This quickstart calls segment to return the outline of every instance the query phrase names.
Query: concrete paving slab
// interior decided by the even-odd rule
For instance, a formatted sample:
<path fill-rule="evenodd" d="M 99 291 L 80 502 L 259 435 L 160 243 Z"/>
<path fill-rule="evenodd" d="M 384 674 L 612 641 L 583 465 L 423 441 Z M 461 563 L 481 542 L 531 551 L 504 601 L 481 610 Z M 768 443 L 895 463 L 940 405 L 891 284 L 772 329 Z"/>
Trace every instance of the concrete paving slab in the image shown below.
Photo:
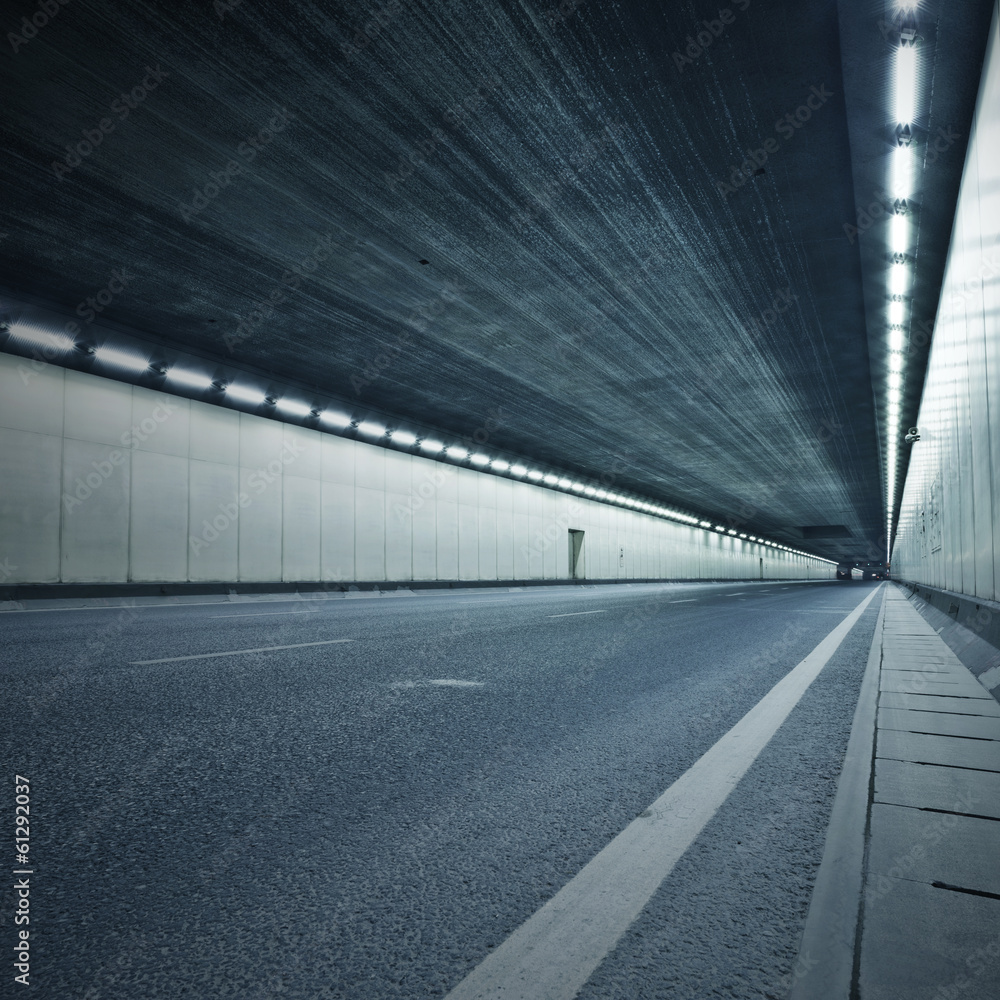
<path fill-rule="evenodd" d="M 924 677 L 900 678 L 883 671 L 880 681 L 880 691 L 914 694 L 918 693 L 968 698 L 969 699 L 991 699 L 991 695 L 980 685 L 974 682 L 959 683 L 955 681 L 931 681 Z"/>
<path fill-rule="evenodd" d="M 984 816 L 1000 819 L 1000 773 L 978 771 L 878 758 L 875 767 L 875 801 L 887 804 Z"/>
<path fill-rule="evenodd" d="M 898 671 L 916 672 L 929 674 L 934 673 L 949 677 L 956 675 L 956 671 L 943 666 L 939 663 L 923 663 L 906 660 L 900 660 L 893 662 L 884 662 L 882 666 L 883 671 L 891 672 Z"/>
<path fill-rule="evenodd" d="M 905 694 L 893 692 L 883 692 L 880 698 L 880 706 L 885 708 L 908 709 L 919 711 L 938 712 L 977 716 L 1000 717 L 1000 704 L 991 699 L 974 699 L 916 694 Z"/>
<path fill-rule="evenodd" d="M 899 668 L 895 669 L 887 669 L 883 668 L 882 672 L 886 680 L 904 682 L 915 678 L 937 684 L 960 684 L 964 679 L 951 672 L 908 669 Z"/>
<path fill-rule="evenodd" d="M 944 736 L 919 734 L 892 730 L 883 730 L 878 733 L 876 757 L 962 768 L 970 768 L 988 771 L 1000 772 L 1000 747 L 996 742 L 953 738 Z"/>
<path fill-rule="evenodd" d="M 934 812 L 889 804 L 875 803 L 871 810 L 868 868 L 869 878 L 880 875 L 898 877 L 930 883 L 939 882 L 967 890 L 1000 894 L 1000 821 L 967 816 Z"/>
<path fill-rule="evenodd" d="M 859 995 L 867 1000 L 953 1000 L 996 1000 L 1000 966 L 1000 900 L 937 889 L 923 883 L 884 877 L 866 893 L 864 928 L 861 941 Z"/>
<path fill-rule="evenodd" d="M 882 707 L 879 711 L 877 723 L 880 729 L 896 730 L 1000 741 L 1000 719 L 986 717 L 976 718 L 944 713 L 920 712 Z"/>

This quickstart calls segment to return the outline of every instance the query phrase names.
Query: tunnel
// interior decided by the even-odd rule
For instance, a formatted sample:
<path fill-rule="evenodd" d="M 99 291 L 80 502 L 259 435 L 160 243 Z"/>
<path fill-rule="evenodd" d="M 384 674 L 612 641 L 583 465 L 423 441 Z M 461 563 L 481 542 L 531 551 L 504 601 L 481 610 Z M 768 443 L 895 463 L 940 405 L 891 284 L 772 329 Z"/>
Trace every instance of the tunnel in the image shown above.
<path fill-rule="evenodd" d="M 2 940 L 10 995 L 85 1000 L 423 1000 L 953 1000 L 1000 996 L 1000 17 L 997 0 L 683 1 L 471 0 L 15 0 L 5 7 L 0 222 L 0 622 L 10 879 Z"/>

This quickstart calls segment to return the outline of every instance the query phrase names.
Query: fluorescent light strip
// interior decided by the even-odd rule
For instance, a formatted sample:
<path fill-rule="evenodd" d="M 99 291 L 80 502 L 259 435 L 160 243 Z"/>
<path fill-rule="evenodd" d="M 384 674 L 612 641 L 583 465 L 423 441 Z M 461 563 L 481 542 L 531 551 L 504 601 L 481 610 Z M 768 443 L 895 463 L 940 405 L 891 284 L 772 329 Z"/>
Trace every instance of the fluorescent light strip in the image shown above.
<path fill-rule="evenodd" d="M 394 430 L 391 435 L 391 439 L 395 444 L 404 446 L 411 446 L 416 443 L 417 439 L 416 435 L 410 432 L 403 430 Z"/>
<path fill-rule="evenodd" d="M 420 444 L 420 449 L 432 453 L 440 453 L 444 448 L 443 442 L 433 439 L 423 439 Z"/>
<path fill-rule="evenodd" d="M 165 374 L 166 379 L 192 389 L 208 389 L 212 384 L 212 377 L 203 374 L 182 368 L 172 367 Z"/>
<path fill-rule="evenodd" d="M 328 410 L 320 413 L 319 418 L 322 422 L 336 427 L 343 428 L 347 427 L 351 422 L 350 416 L 337 411 Z"/>
<path fill-rule="evenodd" d="M 124 350 L 104 345 L 97 348 L 94 352 L 94 357 L 98 362 L 123 368 L 136 372 L 142 372 L 149 368 L 149 359 L 132 351 Z"/>
<path fill-rule="evenodd" d="M 24 344 L 29 344 L 36 347 L 58 351 L 65 351 L 72 350 L 76 345 L 75 339 L 67 334 L 48 330 L 34 325 L 15 322 L 10 327 L 8 333 L 11 338 Z"/>
<path fill-rule="evenodd" d="M 251 405 L 259 405 L 263 403 L 265 399 L 265 394 L 261 391 L 246 386 L 242 386 L 235 384 L 231 384 L 226 387 L 225 391 L 226 397 Z"/>
<path fill-rule="evenodd" d="M 893 301 L 889 303 L 888 314 L 889 323 L 894 326 L 901 326 L 904 320 L 904 303 L 897 301 Z"/>
<path fill-rule="evenodd" d="M 276 409 L 280 411 L 291 415 L 303 417 L 308 416 L 312 412 L 311 407 L 303 403 L 287 399 L 279 399 L 275 404 Z"/>
<path fill-rule="evenodd" d="M 909 221 L 907 215 L 900 213 L 895 213 L 890 218 L 890 249 L 892 253 L 906 253 L 909 247 Z"/>
<path fill-rule="evenodd" d="M 917 50 L 913 44 L 902 44 L 896 49 L 894 73 L 894 115 L 897 122 L 902 125 L 911 124 L 915 116 L 916 106 L 917 72 Z"/>
<path fill-rule="evenodd" d="M 368 421 L 363 421 L 358 426 L 358 432 L 375 437 L 382 437 L 386 432 L 386 427 L 379 423 Z"/>
<path fill-rule="evenodd" d="M 905 264 L 895 264 L 890 268 L 889 283 L 890 294 L 901 296 L 905 295 L 907 290 L 909 273 Z"/>
<path fill-rule="evenodd" d="M 913 196 L 912 186 L 913 156 L 909 147 L 898 146 L 894 148 L 891 155 L 891 178 L 890 183 L 891 193 L 894 198 L 904 200 Z"/>

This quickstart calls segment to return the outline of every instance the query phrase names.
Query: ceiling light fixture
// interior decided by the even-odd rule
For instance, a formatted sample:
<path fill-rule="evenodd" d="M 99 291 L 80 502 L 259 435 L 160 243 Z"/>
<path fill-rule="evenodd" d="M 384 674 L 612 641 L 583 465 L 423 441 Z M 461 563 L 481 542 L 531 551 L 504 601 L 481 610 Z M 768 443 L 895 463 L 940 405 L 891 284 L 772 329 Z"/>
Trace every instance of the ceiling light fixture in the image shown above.
<path fill-rule="evenodd" d="M 74 349 L 77 343 L 74 338 L 64 333 L 59 333 L 29 324 L 14 322 L 8 329 L 8 333 L 11 338 L 24 344 L 29 344 L 35 347 L 57 351 L 66 351 Z"/>
<path fill-rule="evenodd" d="M 107 346 L 100 346 L 94 350 L 94 358 L 100 363 L 119 367 L 138 372 L 146 371 L 149 367 L 149 359 L 130 351 Z"/>
<path fill-rule="evenodd" d="M 276 409 L 284 413 L 295 416 L 304 417 L 308 416 L 312 413 L 312 409 L 309 405 L 289 399 L 279 398 L 275 403 Z"/>
<path fill-rule="evenodd" d="M 265 399 L 265 393 L 247 386 L 238 385 L 234 383 L 230 383 L 225 388 L 225 393 L 226 397 L 250 405 L 259 405 L 263 403 Z"/>
<path fill-rule="evenodd" d="M 894 78 L 894 115 L 897 122 L 902 125 L 910 125 L 915 117 L 917 81 L 917 50 L 915 46 L 904 41 L 896 50 Z"/>
<path fill-rule="evenodd" d="M 165 378 L 168 380 L 192 389 L 208 389 L 212 384 L 212 377 L 189 370 L 175 367 L 170 367 L 165 374 Z"/>
<path fill-rule="evenodd" d="M 350 416 L 338 411 L 327 410 L 319 413 L 319 418 L 322 422 L 336 427 L 343 428 L 347 427 L 351 422 Z"/>

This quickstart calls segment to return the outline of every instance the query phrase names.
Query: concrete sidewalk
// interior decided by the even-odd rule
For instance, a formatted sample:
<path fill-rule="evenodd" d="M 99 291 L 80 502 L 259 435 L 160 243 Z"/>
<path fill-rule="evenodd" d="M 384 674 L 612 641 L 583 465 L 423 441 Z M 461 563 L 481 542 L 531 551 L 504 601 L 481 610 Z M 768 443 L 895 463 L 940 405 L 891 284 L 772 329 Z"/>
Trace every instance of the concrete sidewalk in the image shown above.
<path fill-rule="evenodd" d="M 838 1000 L 993 1000 L 1000 995 L 1000 706 L 894 584 L 887 587 L 876 633 L 804 936 L 791 997 Z"/>

